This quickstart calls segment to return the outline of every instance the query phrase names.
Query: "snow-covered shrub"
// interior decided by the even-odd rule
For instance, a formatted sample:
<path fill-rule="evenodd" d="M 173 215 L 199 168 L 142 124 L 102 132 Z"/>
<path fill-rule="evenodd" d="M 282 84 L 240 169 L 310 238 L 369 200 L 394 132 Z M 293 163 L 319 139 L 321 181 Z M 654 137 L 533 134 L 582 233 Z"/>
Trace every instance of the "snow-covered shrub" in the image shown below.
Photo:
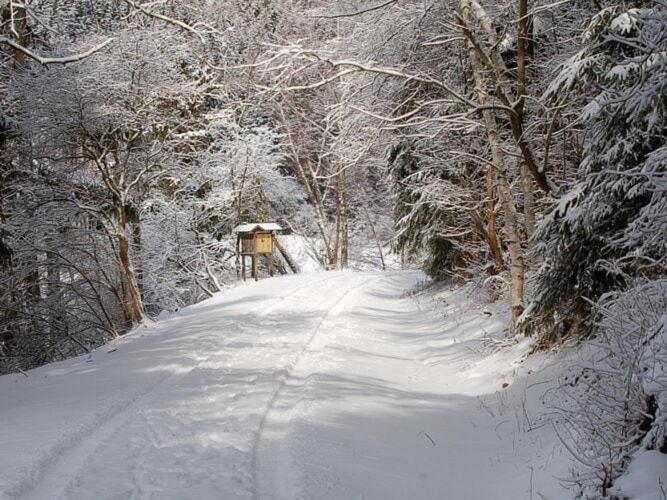
<path fill-rule="evenodd" d="M 547 402 L 555 411 L 554 424 L 563 442 L 582 467 L 573 470 L 572 480 L 587 497 L 606 496 L 614 481 L 627 466 L 633 454 L 642 449 L 651 449 L 667 453 L 667 336 L 667 280 L 637 282 L 626 291 L 606 294 L 595 306 L 598 337 L 585 345 L 586 360 L 571 368 L 558 387 L 547 394 Z"/>

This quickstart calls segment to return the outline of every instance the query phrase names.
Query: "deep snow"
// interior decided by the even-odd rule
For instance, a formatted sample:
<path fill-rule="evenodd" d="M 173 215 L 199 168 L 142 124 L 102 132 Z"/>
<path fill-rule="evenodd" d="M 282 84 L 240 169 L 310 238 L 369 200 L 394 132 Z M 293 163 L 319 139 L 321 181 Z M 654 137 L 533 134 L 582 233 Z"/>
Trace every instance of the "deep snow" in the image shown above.
<path fill-rule="evenodd" d="M 443 291 L 435 304 L 405 295 L 424 276 L 417 272 L 365 273 L 323 272 L 263 280 L 240 286 L 180 312 L 170 319 L 142 328 L 90 355 L 0 378 L 0 497 L 35 499 L 145 498 L 378 499 L 560 499 L 572 497 L 556 478 L 566 476 L 571 459 L 540 416 L 540 395 L 551 382 L 557 362 L 545 356 L 533 356 L 522 362 L 529 346 L 525 340 L 497 349 L 495 341 L 507 324 L 502 306 L 480 303 L 461 290 Z"/>

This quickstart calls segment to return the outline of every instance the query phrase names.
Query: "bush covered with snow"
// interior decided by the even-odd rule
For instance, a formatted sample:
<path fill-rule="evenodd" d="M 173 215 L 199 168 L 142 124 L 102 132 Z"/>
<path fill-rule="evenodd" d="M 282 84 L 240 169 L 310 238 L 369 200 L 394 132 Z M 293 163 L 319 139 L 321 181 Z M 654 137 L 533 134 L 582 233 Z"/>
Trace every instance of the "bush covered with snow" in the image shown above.
<path fill-rule="evenodd" d="M 582 360 L 572 365 L 561 378 L 559 386 L 547 393 L 546 400 L 555 412 L 554 422 L 560 437 L 581 467 L 574 470 L 571 480 L 576 483 L 587 496 L 608 495 L 617 478 L 626 468 L 632 457 L 643 450 L 654 450 L 667 453 L 667 333 L 667 280 L 640 282 L 623 292 L 606 294 L 595 307 L 598 334 L 595 340 L 584 344 Z"/>

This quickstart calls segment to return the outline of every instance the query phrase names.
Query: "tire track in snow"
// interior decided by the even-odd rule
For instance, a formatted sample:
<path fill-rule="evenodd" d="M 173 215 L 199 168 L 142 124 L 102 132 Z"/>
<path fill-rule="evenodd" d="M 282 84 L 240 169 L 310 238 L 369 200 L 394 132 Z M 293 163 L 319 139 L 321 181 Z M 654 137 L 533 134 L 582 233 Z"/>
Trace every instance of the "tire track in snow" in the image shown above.
<path fill-rule="evenodd" d="M 285 369 L 280 371 L 285 373 L 270 400 L 262 416 L 253 446 L 252 455 L 253 495 L 254 500 L 261 500 L 259 460 L 260 448 L 265 435 L 268 423 L 284 390 L 294 375 L 307 353 L 312 350 L 323 325 L 333 316 L 338 316 L 345 306 L 347 301 L 352 295 L 372 281 L 376 281 L 380 278 L 366 278 L 360 283 L 347 288 L 343 294 L 327 309 L 325 313 L 292 363 Z M 295 408 L 291 407 L 290 414 Z M 319 347 L 324 347 L 325 343 Z"/>
<path fill-rule="evenodd" d="M 169 375 L 127 399 L 116 402 L 104 412 L 98 415 L 90 422 L 60 442 L 53 448 L 38 462 L 26 479 L 11 489 L 9 493 L 11 497 L 27 500 L 42 500 L 46 498 L 62 498 L 68 488 L 84 469 L 89 458 L 129 423 L 138 410 L 148 407 L 165 391 L 211 360 L 220 352 L 225 350 L 225 344 L 221 343 L 219 352 L 211 354 L 188 367 L 185 371 Z M 307 284 L 298 286 L 276 300 L 259 315 L 263 316 L 304 291 L 340 277 L 334 276 L 326 279 L 312 279 Z M 233 321 L 228 326 L 234 327 Z"/>

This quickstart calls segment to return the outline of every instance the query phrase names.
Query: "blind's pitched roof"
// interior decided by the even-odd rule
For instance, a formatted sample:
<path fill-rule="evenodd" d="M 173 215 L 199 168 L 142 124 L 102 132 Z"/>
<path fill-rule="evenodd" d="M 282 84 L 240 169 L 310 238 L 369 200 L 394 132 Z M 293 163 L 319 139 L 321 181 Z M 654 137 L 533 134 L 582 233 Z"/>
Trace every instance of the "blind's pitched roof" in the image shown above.
<path fill-rule="evenodd" d="M 239 233 L 252 232 L 257 230 L 268 231 L 273 231 L 282 230 L 282 227 L 275 223 L 244 223 L 234 228 L 234 232 Z"/>

